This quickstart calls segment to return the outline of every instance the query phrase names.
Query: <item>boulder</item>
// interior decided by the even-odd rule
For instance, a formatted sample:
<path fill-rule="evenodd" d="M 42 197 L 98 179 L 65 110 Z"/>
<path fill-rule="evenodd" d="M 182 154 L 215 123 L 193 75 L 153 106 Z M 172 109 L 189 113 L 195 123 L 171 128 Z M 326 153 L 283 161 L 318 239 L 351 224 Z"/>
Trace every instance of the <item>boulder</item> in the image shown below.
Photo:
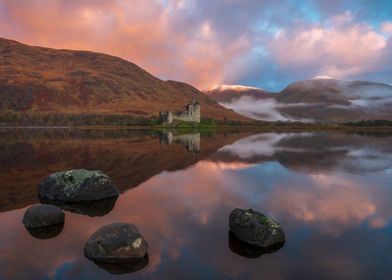
<path fill-rule="evenodd" d="M 109 177 L 100 171 L 90 171 L 81 169 L 79 170 L 73 170 L 62 172 L 57 172 L 52 174 L 40 183 L 38 192 L 40 200 L 45 202 L 49 201 L 76 202 L 94 201 L 111 197 L 116 197 L 120 194 L 115 185 Z"/>
<path fill-rule="evenodd" d="M 96 262 L 102 263 L 129 263 L 138 261 L 146 256 L 148 249 L 148 244 L 138 230 L 135 225 L 124 223 L 116 223 L 102 227 L 93 234 L 86 243 L 84 247 L 84 253 L 86 257 Z"/>
<path fill-rule="evenodd" d="M 284 232 L 281 227 L 277 222 L 270 218 L 252 209 L 245 210 L 241 209 L 234 209 L 231 213 L 229 218 L 229 222 L 230 230 L 234 235 L 243 241 L 249 244 L 266 248 L 285 241 L 285 236 Z"/>
<path fill-rule="evenodd" d="M 26 228 L 32 228 L 30 229 L 38 228 L 42 228 L 51 226 L 64 223 L 65 215 L 63 211 L 59 208 L 55 206 L 42 204 L 44 205 L 34 205 L 28 208 L 25 213 L 23 219 L 23 223 Z"/>

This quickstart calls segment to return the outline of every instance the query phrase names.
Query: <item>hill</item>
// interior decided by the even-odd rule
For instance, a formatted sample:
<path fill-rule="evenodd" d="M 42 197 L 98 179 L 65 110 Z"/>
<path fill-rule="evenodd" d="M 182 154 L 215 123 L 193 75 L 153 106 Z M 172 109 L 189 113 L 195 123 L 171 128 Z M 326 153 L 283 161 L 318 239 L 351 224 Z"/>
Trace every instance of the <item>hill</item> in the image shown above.
<path fill-rule="evenodd" d="M 86 51 L 61 50 L 28 46 L 15 41 L 0 38 L 0 110 L 4 111 L 52 113 L 81 114 L 124 114 L 137 117 L 151 118 L 158 115 L 159 111 L 168 110 L 183 110 L 186 104 L 196 98 L 201 104 L 203 118 L 212 118 L 218 120 L 226 119 L 243 121 L 248 119 L 224 108 L 215 101 L 188 84 L 172 81 L 162 81 L 136 65 L 120 58 L 104 54 Z"/>
<path fill-rule="evenodd" d="M 285 88 L 280 94 L 276 96 L 276 100 L 280 103 L 279 110 L 281 113 L 295 119 L 305 118 L 320 121 L 330 121 L 339 122 L 367 120 L 375 120 L 379 119 L 392 120 L 392 86 L 384 84 L 365 81 L 350 81 L 331 79 L 314 79 L 294 83 Z"/>

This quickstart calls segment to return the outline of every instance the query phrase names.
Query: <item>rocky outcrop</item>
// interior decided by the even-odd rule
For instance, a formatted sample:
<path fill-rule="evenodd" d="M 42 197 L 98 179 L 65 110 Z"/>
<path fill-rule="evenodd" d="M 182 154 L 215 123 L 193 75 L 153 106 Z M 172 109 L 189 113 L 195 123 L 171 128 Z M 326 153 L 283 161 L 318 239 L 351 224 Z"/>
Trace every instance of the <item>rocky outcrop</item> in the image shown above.
<path fill-rule="evenodd" d="M 108 176 L 99 171 L 90 171 L 82 169 L 78 170 L 74 170 L 63 172 L 57 172 L 52 174 L 43 181 L 39 186 L 39 197 L 41 201 L 51 201 L 74 202 L 79 202 L 94 201 L 111 197 L 116 197 L 120 194 L 116 186 Z"/>
<path fill-rule="evenodd" d="M 245 210 L 241 209 L 234 209 L 231 213 L 229 218 L 229 222 L 230 230 L 234 235 L 243 241 L 249 244 L 266 248 L 277 244 L 285 241 L 285 235 L 281 227 L 277 222 L 270 218 L 252 209 Z"/>
<path fill-rule="evenodd" d="M 55 225 L 64 223 L 65 215 L 63 211 L 57 207 L 50 205 L 33 205 L 27 209 L 24 215 L 23 219 L 23 223 L 26 228 L 33 228 L 31 229 L 39 228 L 43 228 Z"/>
<path fill-rule="evenodd" d="M 103 263 L 131 263 L 139 261 L 146 256 L 148 249 L 148 244 L 138 230 L 134 224 L 116 223 L 99 228 L 89 239 L 84 246 L 84 254 L 90 259 L 96 262 Z"/>

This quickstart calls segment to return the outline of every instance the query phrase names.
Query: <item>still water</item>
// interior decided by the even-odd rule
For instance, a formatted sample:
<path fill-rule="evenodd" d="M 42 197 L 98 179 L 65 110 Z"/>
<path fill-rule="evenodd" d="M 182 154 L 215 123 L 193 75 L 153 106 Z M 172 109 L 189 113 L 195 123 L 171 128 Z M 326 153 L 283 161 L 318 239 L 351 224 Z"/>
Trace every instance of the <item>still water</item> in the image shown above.
<path fill-rule="evenodd" d="M 392 279 L 392 133 L 273 133 L 255 134 L 251 132 L 177 135 L 167 133 L 114 130 L 21 129 L 17 130 L 3 129 L 0 133 L 0 279 Z M 27 207 L 38 202 L 37 185 L 52 172 L 79 168 L 101 170 L 111 177 L 121 191 L 120 198 L 107 204 L 67 211 L 64 227 L 48 235 L 31 234 L 23 227 L 22 218 Z M 83 246 L 90 235 L 100 227 L 115 222 L 130 222 L 136 225 L 149 244 L 148 264 L 138 270 L 120 267 L 100 267 L 83 256 Z M 275 252 L 253 251 L 229 236 L 228 229 L 228 217 L 233 208 L 252 208 L 272 217 L 280 223 L 286 234 L 286 244 Z"/>

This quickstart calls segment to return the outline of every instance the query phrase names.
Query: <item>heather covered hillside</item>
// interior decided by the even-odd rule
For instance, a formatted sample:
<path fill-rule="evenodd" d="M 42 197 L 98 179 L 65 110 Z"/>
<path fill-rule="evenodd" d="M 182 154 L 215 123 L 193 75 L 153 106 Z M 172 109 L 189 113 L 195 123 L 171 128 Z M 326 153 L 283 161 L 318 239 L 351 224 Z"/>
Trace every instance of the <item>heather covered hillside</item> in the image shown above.
<path fill-rule="evenodd" d="M 0 39 L 0 110 L 5 111 L 76 114 L 109 114 L 114 115 L 123 114 L 136 117 L 150 118 L 158 115 L 159 111 L 166 110 L 181 110 L 193 99 L 198 99 L 202 107 L 202 117 L 218 120 L 247 120 L 232 111 L 225 108 L 190 85 L 173 81 L 163 81 L 155 77 L 136 65 L 123 59 L 103 54 L 85 51 L 60 50 L 29 46 L 10 40 Z"/>

